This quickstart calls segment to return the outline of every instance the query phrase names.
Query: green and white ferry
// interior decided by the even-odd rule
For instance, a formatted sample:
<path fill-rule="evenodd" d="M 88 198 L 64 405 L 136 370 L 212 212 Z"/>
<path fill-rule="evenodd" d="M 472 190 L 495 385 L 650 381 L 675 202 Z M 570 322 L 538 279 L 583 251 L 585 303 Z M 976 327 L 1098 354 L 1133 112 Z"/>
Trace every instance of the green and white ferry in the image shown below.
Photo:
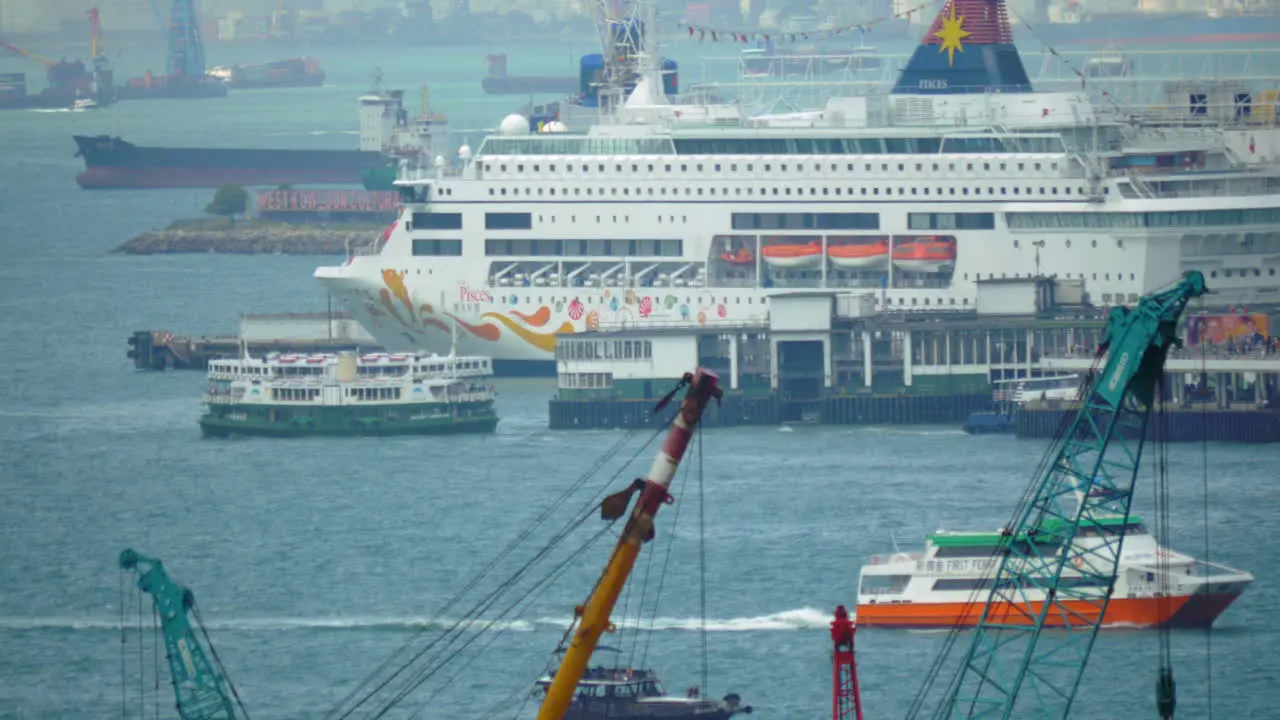
<path fill-rule="evenodd" d="M 491 358 L 429 355 L 342 352 L 335 354 L 298 355 L 273 353 L 261 358 L 246 357 L 211 361 L 208 368 L 209 385 L 200 425 L 205 436 L 258 435 L 284 437 L 320 435 L 329 436 L 477 433 L 495 431 L 498 420 L 494 407 L 495 394 Z"/>

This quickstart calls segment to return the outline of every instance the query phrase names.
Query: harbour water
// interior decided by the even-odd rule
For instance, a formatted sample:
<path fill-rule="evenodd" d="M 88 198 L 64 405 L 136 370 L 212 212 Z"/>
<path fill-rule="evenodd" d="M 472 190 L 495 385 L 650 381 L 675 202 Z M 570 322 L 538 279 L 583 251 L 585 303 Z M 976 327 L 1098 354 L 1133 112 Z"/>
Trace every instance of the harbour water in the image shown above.
<path fill-rule="evenodd" d="M 386 86 L 412 88 L 419 82 L 381 51 L 353 51 L 324 63 L 332 88 L 236 94 L 224 101 L 123 103 L 108 113 L 11 113 L 4 116 L 5 152 L 1 154 L 0 352 L 8 365 L 0 383 L 0 584 L 0 718 L 109 717 L 172 708 L 170 688 L 138 690 L 139 659 L 150 674 L 154 650 L 149 630 L 119 643 L 120 587 L 115 555 L 127 545 L 164 559 L 173 577 L 194 590 L 219 652 L 254 718 L 319 718 L 395 649 L 589 465 L 624 435 L 621 431 L 550 432 L 545 418 L 553 381 L 501 381 L 499 430 L 493 436 L 452 438 L 202 441 L 196 422 L 204 379 L 197 373 L 136 374 L 124 355 L 126 335 L 142 327 L 231 332 L 239 312 L 322 310 L 326 301 L 310 274 L 318 259 L 286 256 L 121 256 L 108 251 L 135 233 L 202 211 L 208 191 L 80 191 L 71 133 L 113 131 L 139 142 L 223 145 L 280 144 L 344 147 L 354 142 L 353 94 L 366 86 L 367 66 L 383 64 Z M 740 693 L 762 718 L 820 718 L 830 711 L 828 619 L 836 603 L 853 605 L 858 565 L 869 553 L 916 548 L 930 529 L 999 527 L 1029 478 L 1045 444 L 999 436 L 967 437 L 956 428 L 718 428 L 705 432 L 703 460 L 692 457 L 674 533 L 675 506 L 661 515 L 648 584 L 643 556 L 628 613 L 635 616 L 642 584 L 651 602 L 669 543 L 674 550 L 652 632 L 624 634 L 609 643 L 657 670 L 675 693 L 699 680 L 698 477 L 705 477 L 709 694 Z M 1275 716 L 1280 562 L 1267 542 L 1276 504 L 1277 448 L 1190 444 L 1171 447 L 1172 547 L 1217 561 L 1253 572 L 1258 580 L 1209 632 L 1176 632 L 1173 638 L 1180 713 L 1187 717 L 1264 718 Z M 493 717 L 532 717 L 534 702 L 518 707 L 605 560 L 602 543 L 544 593 L 469 665 L 447 667 L 404 705 L 426 719 L 481 717 L 510 696 Z M 1109 718 L 1154 717 L 1156 634 L 1109 629 L 1095 648 L 1075 716 Z M 901 716 L 942 640 L 942 634 L 868 630 L 858 634 L 859 667 L 868 718 Z M 477 98 L 482 48 L 455 65 L 421 52 L 435 96 L 461 127 L 481 125 L 507 108 L 511 98 Z M 611 485 L 618 489 L 647 467 L 648 451 Z M 1150 515 L 1152 493 L 1138 493 L 1137 512 Z M 577 547 L 594 528 L 594 519 L 566 544 Z M 603 476 L 586 484 L 591 492 L 606 486 Z M 128 623 L 138 617 L 129 595 Z"/>

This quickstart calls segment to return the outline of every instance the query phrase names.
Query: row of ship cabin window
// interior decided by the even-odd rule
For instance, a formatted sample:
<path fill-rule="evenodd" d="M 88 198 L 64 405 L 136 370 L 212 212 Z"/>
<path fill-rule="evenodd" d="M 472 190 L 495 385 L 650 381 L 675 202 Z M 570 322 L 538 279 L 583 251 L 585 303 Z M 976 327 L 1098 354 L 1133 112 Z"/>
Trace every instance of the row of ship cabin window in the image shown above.
<path fill-rule="evenodd" d="M 618 340 L 610 341 L 589 341 L 565 339 L 557 343 L 555 355 L 559 359 L 571 360 L 652 359 L 652 341 L 641 341 Z"/>
<path fill-rule="evenodd" d="M 349 388 L 345 391 L 347 396 L 359 401 L 398 400 L 401 398 L 401 388 L 397 387 L 393 388 Z"/>
<path fill-rule="evenodd" d="M 559 375 L 559 386 L 564 389 L 608 389 L 613 387 L 613 373 L 569 373 Z"/>
<path fill-rule="evenodd" d="M 961 188 L 959 193 L 954 186 L 946 188 L 946 192 L 941 188 L 936 188 L 936 192 L 932 192 L 930 187 L 896 187 L 896 195 L 901 196 L 909 195 L 940 196 L 970 196 L 971 188 L 967 186 Z M 852 188 L 831 187 L 822 187 L 820 194 L 817 186 L 807 188 L 809 196 L 823 195 L 872 196 L 881 196 L 881 188 L 877 186 L 871 188 L 863 187 L 857 192 Z M 1016 196 L 1024 195 L 1028 196 L 1037 195 L 1044 196 L 1073 195 L 1072 186 L 1054 186 L 1026 187 L 1024 194 L 1018 186 L 1012 186 L 1012 194 Z M 636 188 L 634 197 L 649 196 L 681 196 L 680 188 L 670 188 L 663 186 L 656 190 L 651 187 L 642 192 L 641 188 Z M 750 196 L 754 195 L 754 187 L 749 186 L 733 188 L 731 193 L 729 188 L 719 188 L 722 197 L 746 195 Z M 793 196 L 791 187 L 782 188 L 782 193 L 779 187 L 760 187 L 759 196 Z M 988 186 L 986 194 L 990 196 L 1000 195 L 1005 196 L 1010 195 L 1010 187 L 1001 185 L 998 194 L 995 186 Z M 544 196 L 544 190 L 542 186 L 522 188 L 524 196 Z M 619 196 L 618 188 L 601 188 L 594 196 Z M 489 196 L 508 196 L 507 188 L 488 188 Z M 573 195 L 593 196 L 593 188 L 573 188 Z M 806 187 L 796 187 L 794 196 L 802 196 L 806 195 Z M 683 194 L 687 196 L 695 195 L 694 188 L 685 186 Z M 983 187 L 973 187 L 972 195 L 979 196 L 983 195 Z M 895 195 L 893 187 L 885 187 L 884 197 Z M 545 194 L 556 197 L 556 188 L 545 188 Z M 631 189 L 624 186 L 621 195 L 632 196 Z M 561 188 L 561 197 L 570 196 L 569 188 Z M 716 196 L 717 188 L 707 188 L 707 195 Z M 1085 187 L 1078 187 L 1077 194 L 1082 196 L 1087 194 Z M 520 188 L 512 188 L 510 195 L 515 196 L 520 195 Z M 700 187 L 696 189 L 696 196 L 704 196 L 704 188 Z M 1103 187 L 1103 194 L 1110 194 L 1110 187 Z"/>
<path fill-rule="evenodd" d="M 896 171 L 891 169 L 890 163 L 880 163 L 879 172 L 905 172 L 907 163 L 896 163 Z M 932 162 L 928 172 L 941 172 L 941 163 Z M 1026 171 L 1028 163 L 1018 161 L 1015 165 L 1017 171 L 1022 172 Z M 857 163 L 845 163 L 845 172 L 856 172 Z M 794 172 L 801 173 L 806 172 L 806 164 L 799 163 L 794 166 Z M 672 163 L 663 164 L 663 172 L 669 173 L 676 172 Z M 1037 161 L 1030 164 L 1034 171 L 1042 171 L 1044 163 Z M 985 161 L 981 163 L 983 172 L 991 171 L 993 162 Z M 965 172 L 975 171 L 976 162 L 965 162 Z M 925 172 L 925 163 L 915 162 L 914 171 Z M 823 172 L 823 164 L 819 162 L 811 166 L 813 172 Z M 998 162 L 998 171 L 1008 171 L 1010 163 Z M 684 174 L 689 172 L 690 164 L 682 163 L 678 172 Z M 948 162 L 947 172 L 957 171 L 957 162 Z M 755 163 L 744 163 L 745 172 L 754 172 Z M 762 163 L 764 172 L 773 172 L 773 163 Z M 829 163 L 829 172 L 839 172 L 839 163 Z M 702 163 L 695 163 L 695 172 L 704 172 L 706 165 Z M 781 162 L 778 166 L 780 172 L 788 172 L 790 165 Z M 630 173 L 640 173 L 640 165 L 633 163 L 630 167 Z M 729 172 L 738 172 L 739 163 L 729 163 Z M 863 163 L 864 172 L 874 172 L 872 163 Z M 655 163 L 646 164 L 648 173 L 657 172 Z M 724 163 L 714 163 L 714 172 L 722 172 Z M 525 164 L 518 164 L 514 167 L 519 174 L 525 172 Z M 614 164 L 615 172 L 624 173 L 624 164 Z M 498 164 L 499 172 L 506 173 L 508 169 L 508 164 Z M 574 170 L 573 164 L 565 164 L 564 171 L 571 174 Z M 581 164 L 581 172 L 590 173 L 590 164 Z M 1049 169 L 1055 172 L 1058 168 L 1058 162 L 1049 162 Z M 606 172 L 606 164 L 597 164 L 598 173 Z M 492 172 L 492 163 L 484 163 L 484 172 Z M 534 163 L 531 167 L 533 172 L 541 172 L 541 165 Z M 549 164 L 548 172 L 557 172 L 557 165 Z"/>

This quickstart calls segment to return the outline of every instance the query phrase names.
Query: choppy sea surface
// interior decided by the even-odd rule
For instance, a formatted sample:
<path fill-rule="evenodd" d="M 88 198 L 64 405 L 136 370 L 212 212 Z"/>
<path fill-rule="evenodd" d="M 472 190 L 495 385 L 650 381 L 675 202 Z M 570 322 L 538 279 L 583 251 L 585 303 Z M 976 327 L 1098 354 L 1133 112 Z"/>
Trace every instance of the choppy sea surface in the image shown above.
<path fill-rule="evenodd" d="M 237 146 L 352 147 L 355 96 L 367 87 L 370 67 L 381 65 L 388 88 L 431 83 L 433 98 L 462 128 L 492 125 L 514 100 L 481 96 L 477 88 L 485 48 L 436 50 L 346 50 L 319 55 L 331 79 L 322 89 L 238 93 L 224 100 L 129 102 L 101 114 L 12 112 L 0 116 L 0 348 L 6 363 L 0 387 L 0 718 L 173 715 L 170 688 L 154 686 L 152 622 L 116 569 L 116 555 L 127 546 L 162 559 L 173 577 L 194 591 L 214 644 L 254 718 L 320 718 L 414 633 L 437 633 L 468 606 L 437 619 L 452 596 L 539 515 L 555 506 L 555 516 L 493 572 L 491 584 L 510 576 L 595 492 L 620 488 L 645 470 L 653 447 L 620 431 L 557 433 L 545 429 L 549 381 L 502 380 L 499 430 L 487 438 L 203 441 L 196 425 L 204 379 L 199 373 L 137 374 L 124 354 L 130 331 L 165 328 L 182 333 L 231 332 L 239 312 L 320 311 L 326 300 L 310 274 L 326 258 L 209 255 L 130 257 L 109 252 L 133 234 L 202 212 L 209 191 L 82 191 L 74 185 L 73 133 L 113 132 L 140 143 Z M 677 482 L 678 501 L 660 515 L 657 541 L 646 548 L 617 615 L 622 632 L 608 639 L 632 663 L 653 666 L 675 692 L 700 681 L 706 628 L 708 694 L 739 693 L 764 718 L 819 718 L 830 712 L 829 616 L 836 603 L 854 604 L 858 565 L 870 553 L 916 548 L 934 528 L 995 528 L 1004 523 L 1044 449 L 1042 442 L 964 435 L 954 428 L 798 427 L 708 430 Z M 1277 448 L 1212 445 L 1171 448 L 1172 546 L 1253 572 L 1258 580 L 1210 632 L 1175 632 L 1172 643 L 1182 716 L 1275 718 L 1280 564 L 1267 540 L 1275 513 Z M 606 559 L 608 532 L 564 571 L 408 697 L 401 714 L 432 718 L 531 717 L 535 704 L 523 700 Z M 1082 685 L 1077 718 L 1154 717 L 1156 633 L 1109 629 L 1100 638 Z M 858 633 L 859 667 L 867 717 L 902 716 L 944 636 L 870 629 Z M 578 47 L 527 53 L 529 72 L 571 71 Z M 558 506 L 560 494 L 611 449 L 618 458 Z M 593 517 L 563 542 L 562 554 L 581 548 L 600 526 Z M 211 62 L 264 59 L 289 53 L 250 47 Z M 529 570 L 529 582 L 548 576 L 563 554 Z M 1139 492 L 1137 512 L 1151 514 L 1151 492 Z"/>

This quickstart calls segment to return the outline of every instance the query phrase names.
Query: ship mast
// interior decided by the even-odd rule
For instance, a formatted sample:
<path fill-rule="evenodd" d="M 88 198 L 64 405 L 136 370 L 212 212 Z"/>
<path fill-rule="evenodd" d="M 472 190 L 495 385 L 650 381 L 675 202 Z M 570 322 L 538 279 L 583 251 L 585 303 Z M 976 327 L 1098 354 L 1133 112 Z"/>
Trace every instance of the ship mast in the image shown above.
<path fill-rule="evenodd" d="M 681 385 L 689 386 L 685 397 L 646 479 L 638 479 L 627 489 L 606 497 L 601 504 L 601 515 L 606 520 L 617 519 L 625 513 L 633 494 L 640 490 L 640 496 L 606 566 L 603 574 L 583 607 L 579 609 L 580 619 L 571 641 L 552 680 L 538 714 L 538 720 L 562 720 L 572 701 L 579 682 L 603 632 L 610 627 L 610 615 L 635 563 L 642 545 L 654 536 L 654 518 L 659 508 L 671 500 L 668 490 L 694 430 L 701 419 L 704 409 L 712 398 L 719 400 L 722 394 L 717 375 L 707 370 L 700 369 L 684 376 Z M 660 410 L 678 390 L 679 386 L 655 408 Z"/>

